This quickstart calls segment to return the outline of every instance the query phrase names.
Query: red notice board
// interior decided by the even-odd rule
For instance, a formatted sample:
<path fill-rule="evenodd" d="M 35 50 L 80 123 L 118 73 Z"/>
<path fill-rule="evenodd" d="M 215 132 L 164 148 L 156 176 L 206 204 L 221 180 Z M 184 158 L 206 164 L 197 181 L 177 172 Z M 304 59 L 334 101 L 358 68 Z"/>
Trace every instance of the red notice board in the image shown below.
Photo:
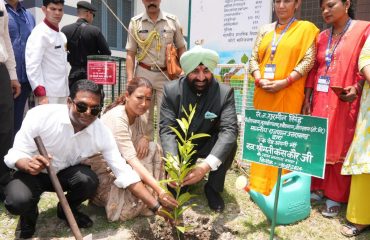
<path fill-rule="evenodd" d="M 98 84 L 114 85 L 116 82 L 116 62 L 114 61 L 106 61 L 92 60 L 88 60 L 87 67 L 87 76 L 89 80 L 93 81 Z"/>

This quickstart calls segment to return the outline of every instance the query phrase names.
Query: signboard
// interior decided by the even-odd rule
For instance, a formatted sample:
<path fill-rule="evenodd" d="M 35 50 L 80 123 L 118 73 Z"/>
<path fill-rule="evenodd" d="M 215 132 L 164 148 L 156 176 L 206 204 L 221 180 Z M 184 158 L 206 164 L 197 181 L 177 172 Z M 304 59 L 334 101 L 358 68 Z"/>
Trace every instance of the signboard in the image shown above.
<path fill-rule="evenodd" d="M 87 67 L 87 76 L 89 80 L 93 81 L 98 84 L 114 85 L 116 82 L 116 62 L 114 61 L 104 61 L 92 60 L 88 60 Z"/>
<path fill-rule="evenodd" d="M 322 178 L 324 177 L 327 137 L 327 119 L 303 115 L 253 110 L 246 110 L 245 115 L 245 127 L 243 149 L 243 160 L 253 161 L 254 162 L 300 172 Z"/>
<path fill-rule="evenodd" d="M 250 57 L 256 35 L 260 26 L 271 22 L 272 14 L 272 0 L 197 0 L 191 3 L 190 43 L 191 48 L 197 40 L 204 40 L 203 46 L 214 50 L 218 52 L 220 56 L 220 63 L 226 64 L 229 63 L 242 63 L 241 59 L 245 55 Z"/>

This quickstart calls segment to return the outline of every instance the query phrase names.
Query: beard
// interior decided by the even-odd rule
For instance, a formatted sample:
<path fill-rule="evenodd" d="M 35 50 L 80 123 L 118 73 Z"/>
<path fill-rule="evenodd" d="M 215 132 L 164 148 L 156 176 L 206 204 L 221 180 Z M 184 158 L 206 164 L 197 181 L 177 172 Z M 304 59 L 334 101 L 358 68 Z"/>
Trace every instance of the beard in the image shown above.
<path fill-rule="evenodd" d="M 189 80 L 188 78 L 188 83 L 192 91 L 196 93 L 203 93 L 207 92 L 211 84 L 212 80 L 213 79 L 208 79 L 201 81 L 199 79 L 195 79 Z"/>

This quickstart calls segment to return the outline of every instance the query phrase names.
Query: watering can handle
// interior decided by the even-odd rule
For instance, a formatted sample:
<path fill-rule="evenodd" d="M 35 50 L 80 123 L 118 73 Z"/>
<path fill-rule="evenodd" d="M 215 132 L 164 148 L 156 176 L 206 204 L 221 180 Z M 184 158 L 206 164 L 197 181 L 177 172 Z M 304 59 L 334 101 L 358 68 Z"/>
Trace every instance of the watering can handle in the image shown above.
<path fill-rule="evenodd" d="M 289 173 L 282 175 L 281 180 L 282 182 L 287 180 L 291 178 L 293 178 L 297 176 L 299 177 L 302 175 L 298 172 L 289 172 Z"/>

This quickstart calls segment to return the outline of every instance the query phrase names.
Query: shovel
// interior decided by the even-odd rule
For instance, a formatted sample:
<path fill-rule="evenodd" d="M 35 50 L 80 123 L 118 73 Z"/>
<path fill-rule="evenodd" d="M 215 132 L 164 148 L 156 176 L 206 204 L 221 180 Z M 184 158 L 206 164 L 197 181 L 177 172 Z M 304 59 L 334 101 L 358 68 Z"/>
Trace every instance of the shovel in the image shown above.
<path fill-rule="evenodd" d="M 92 234 L 87 235 L 86 237 L 82 237 L 82 235 L 79 229 L 76 221 L 69 205 L 56 174 L 55 168 L 50 164 L 46 168 L 50 178 L 55 191 L 61 204 L 62 208 L 64 212 L 70 227 L 76 240 L 92 240 Z M 48 158 L 48 154 L 44 145 L 42 141 L 41 137 L 37 136 L 34 140 L 37 146 L 38 150 L 43 157 Z"/>

